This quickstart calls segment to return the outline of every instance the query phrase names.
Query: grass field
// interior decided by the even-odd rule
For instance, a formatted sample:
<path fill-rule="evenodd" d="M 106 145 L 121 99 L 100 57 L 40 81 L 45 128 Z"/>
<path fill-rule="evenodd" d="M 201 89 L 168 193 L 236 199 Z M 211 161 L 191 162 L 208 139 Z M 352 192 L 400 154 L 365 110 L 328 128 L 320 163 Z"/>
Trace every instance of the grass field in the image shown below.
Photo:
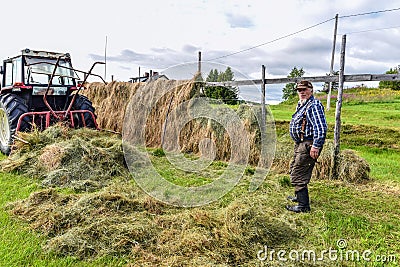
<path fill-rule="evenodd" d="M 157 240 L 153 240 L 152 258 L 147 261 L 147 266 L 309 266 L 398 266 L 400 259 L 400 141 L 400 95 L 396 92 L 365 89 L 353 89 L 346 92 L 343 108 L 342 148 L 353 149 L 370 163 L 372 181 L 361 184 L 354 184 L 338 181 L 312 179 L 310 187 L 312 212 L 307 214 L 293 214 L 285 210 L 286 196 L 294 190 L 288 185 L 288 175 L 271 172 L 258 190 L 252 193 L 247 191 L 248 177 L 253 172 L 251 168 L 246 171 L 245 179 L 228 194 L 212 204 L 200 208 L 184 209 L 161 206 L 162 214 L 139 214 L 162 222 L 179 221 L 188 218 L 187 222 L 174 228 L 162 228 Z M 42 189 L 38 178 L 29 178 L 13 173 L 0 173 L 0 187 L 2 191 L 0 198 L 0 266 L 135 266 L 145 264 L 134 252 L 84 258 L 61 256 L 43 249 L 50 236 L 31 229 L 30 224 L 11 216 L 7 207 L 10 202 L 26 198 L 32 193 Z M 171 168 L 164 155 L 151 151 L 153 164 L 165 178 L 177 184 L 188 186 L 199 185 L 210 182 L 224 170 L 226 163 L 216 161 L 207 172 L 190 174 Z M 276 123 L 278 137 L 287 135 L 288 123 L 296 103 L 284 103 L 271 107 Z M 291 261 L 278 261 L 278 250 L 292 251 L 315 250 L 317 260 Z M 319 259 L 323 250 L 337 250 L 338 255 L 348 252 L 367 252 L 370 261 L 353 259 L 331 260 L 326 253 L 323 261 Z M 334 107 L 327 114 L 329 126 L 328 138 L 333 138 Z M 257 253 L 263 254 L 267 245 L 269 254 L 273 248 L 275 254 L 262 261 L 257 258 Z M 58 189 L 60 195 L 75 194 L 62 189 Z M 338 249 L 338 241 L 347 246 Z M 86 196 L 92 193 L 79 193 L 78 196 Z M 163 238 L 163 233 L 171 234 Z M 318 95 L 322 100 L 325 95 Z"/>

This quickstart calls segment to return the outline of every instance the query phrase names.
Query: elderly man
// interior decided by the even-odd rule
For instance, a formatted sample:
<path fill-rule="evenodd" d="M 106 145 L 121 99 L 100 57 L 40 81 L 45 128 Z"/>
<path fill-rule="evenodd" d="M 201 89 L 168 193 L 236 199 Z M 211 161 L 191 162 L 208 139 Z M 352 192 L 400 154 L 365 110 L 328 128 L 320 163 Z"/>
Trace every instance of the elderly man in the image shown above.
<path fill-rule="evenodd" d="M 294 202 L 299 202 L 294 206 L 287 205 L 285 209 L 295 212 L 310 212 L 308 188 L 307 186 L 310 180 L 314 166 L 320 154 L 326 138 L 327 126 L 323 104 L 313 96 L 313 85 L 308 81 L 301 81 L 295 86 L 299 97 L 299 101 L 295 112 L 290 123 L 290 135 L 295 143 L 293 160 L 290 165 L 290 176 L 292 185 L 295 187 L 295 197 L 289 196 L 288 199 Z"/>

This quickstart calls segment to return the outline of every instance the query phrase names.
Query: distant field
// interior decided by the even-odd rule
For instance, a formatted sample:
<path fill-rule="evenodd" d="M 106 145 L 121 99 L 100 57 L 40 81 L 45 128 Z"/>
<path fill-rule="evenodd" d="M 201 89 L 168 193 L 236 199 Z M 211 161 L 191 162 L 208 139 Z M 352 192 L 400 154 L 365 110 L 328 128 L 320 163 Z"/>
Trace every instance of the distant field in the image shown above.
<path fill-rule="evenodd" d="M 343 98 L 342 113 L 342 124 L 367 125 L 378 127 L 386 127 L 400 129 L 400 94 L 394 91 L 392 96 L 385 94 L 385 99 L 380 98 L 376 100 L 376 94 L 373 94 L 369 99 L 364 96 L 365 100 L 361 101 L 357 100 L 352 93 L 352 98 Z M 279 105 L 271 105 L 270 108 L 272 111 L 275 120 L 290 120 L 292 114 L 295 107 L 294 103 L 289 104 L 283 103 Z M 336 102 L 334 97 L 331 102 L 331 106 L 330 110 L 326 112 L 328 123 L 334 124 L 335 120 L 335 108 Z M 316 96 L 323 104 L 326 108 L 326 95 L 321 93 Z M 379 92 L 381 91 L 375 90 L 373 92 Z M 349 97 L 350 93 L 347 93 L 347 97 Z"/>

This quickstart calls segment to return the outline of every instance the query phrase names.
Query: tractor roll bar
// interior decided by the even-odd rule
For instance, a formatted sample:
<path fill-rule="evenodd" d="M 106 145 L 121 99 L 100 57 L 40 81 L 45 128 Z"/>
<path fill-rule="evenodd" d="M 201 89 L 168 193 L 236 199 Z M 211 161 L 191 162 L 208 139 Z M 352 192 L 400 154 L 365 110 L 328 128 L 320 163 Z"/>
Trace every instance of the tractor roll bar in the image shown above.
<path fill-rule="evenodd" d="M 67 115 L 70 111 L 71 110 L 76 98 L 76 97 L 79 93 L 85 83 L 87 79 L 91 74 L 92 71 L 96 64 L 106 64 L 103 62 L 94 62 L 88 73 L 86 73 L 83 81 L 80 85 L 79 83 L 79 87 L 76 93 L 74 94 L 72 99 L 68 107 L 68 108 L 65 113 L 65 116 L 67 116 Z M 103 81 L 106 83 L 104 80 Z"/>
<path fill-rule="evenodd" d="M 47 89 L 44 95 L 43 96 L 43 100 L 45 104 L 51 113 L 55 118 L 60 119 L 60 118 L 54 111 L 51 107 L 47 100 L 47 96 L 51 85 L 57 68 L 58 67 L 61 56 L 60 55 L 57 59 L 56 63 L 49 81 Z"/>

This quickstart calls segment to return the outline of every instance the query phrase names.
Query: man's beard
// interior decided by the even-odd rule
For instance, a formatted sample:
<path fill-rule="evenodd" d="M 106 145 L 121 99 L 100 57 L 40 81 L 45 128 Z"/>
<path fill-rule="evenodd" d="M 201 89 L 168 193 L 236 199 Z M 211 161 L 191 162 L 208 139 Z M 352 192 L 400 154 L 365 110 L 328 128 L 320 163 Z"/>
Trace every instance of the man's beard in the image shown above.
<path fill-rule="evenodd" d="M 299 101 L 301 105 L 304 105 L 307 100 L 308 99 L 300 99 Z"/>

